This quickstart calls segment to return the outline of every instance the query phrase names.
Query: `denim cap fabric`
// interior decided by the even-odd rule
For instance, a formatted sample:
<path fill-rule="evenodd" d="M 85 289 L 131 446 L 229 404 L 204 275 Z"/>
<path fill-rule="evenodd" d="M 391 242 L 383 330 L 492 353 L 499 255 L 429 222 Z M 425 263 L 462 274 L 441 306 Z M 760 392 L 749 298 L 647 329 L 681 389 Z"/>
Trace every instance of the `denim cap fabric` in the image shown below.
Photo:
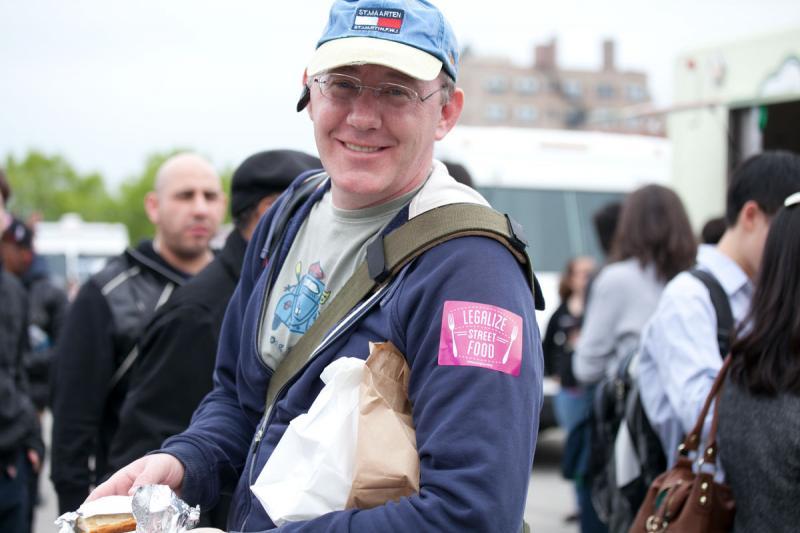
<path fill-rule="evenodd" d="M 312 76 L 320 72 L 345 65 L 376 64 L 395 69 L 414 78 L 427 81 L 435 79 L 442 68 L 455 81 L 457 77 L 459 56 L 457 43 L 453 30 L 440 11 L 430 2 L 423 0 L 335 0 L 330 12 L 328 23 L 307 68 L 308 75 Z"/>

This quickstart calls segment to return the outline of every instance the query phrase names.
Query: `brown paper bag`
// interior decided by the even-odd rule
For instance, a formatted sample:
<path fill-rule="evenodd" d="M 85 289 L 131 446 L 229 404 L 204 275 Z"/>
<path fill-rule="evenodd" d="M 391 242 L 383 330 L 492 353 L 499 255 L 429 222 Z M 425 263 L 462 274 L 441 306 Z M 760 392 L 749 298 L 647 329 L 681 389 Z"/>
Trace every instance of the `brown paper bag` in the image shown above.
<path fill-rule="evenodd" d="M 419 492 L 419 461 L 408 393 L 410 369 L 403 356 L 391 342 L 380 343 L 370 343 L 370 354 L 367 358 L 359 393 L 359 413 L 353 482 L 345 508 L 367 509 Z"/>

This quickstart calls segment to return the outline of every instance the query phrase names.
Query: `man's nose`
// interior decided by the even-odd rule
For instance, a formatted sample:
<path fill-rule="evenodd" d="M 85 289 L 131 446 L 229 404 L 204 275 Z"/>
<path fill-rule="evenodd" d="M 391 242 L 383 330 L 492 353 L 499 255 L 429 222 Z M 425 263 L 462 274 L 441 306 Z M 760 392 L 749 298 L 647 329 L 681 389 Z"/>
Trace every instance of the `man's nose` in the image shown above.
<path fill-rule="evenodd" d="M 358 96 L 351 100 L 350 105 L 350 109 L 347 118 L 348 125 L 361 130 L 376 129 L 380 127 L 381 123 L 381 104 L 377 95 L 374 90 L 365 87 Z"/>
<path fill-rule="evenodd" d="M 210 211 L 210 202 L 203 193 L 198 193 L 194 195 L 192 203 L 192 211 L 195 216 L 207 216 Z"/>

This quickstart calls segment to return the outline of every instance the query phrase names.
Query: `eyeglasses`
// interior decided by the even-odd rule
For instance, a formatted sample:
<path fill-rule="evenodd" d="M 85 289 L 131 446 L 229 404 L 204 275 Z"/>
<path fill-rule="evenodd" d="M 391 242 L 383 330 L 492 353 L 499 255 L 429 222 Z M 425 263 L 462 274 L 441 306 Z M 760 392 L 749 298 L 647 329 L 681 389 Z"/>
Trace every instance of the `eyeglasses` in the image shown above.
<path fill-rule="evenodd" d="M 317 77 L 312 80 L 318 84 L 322 96 L 338 101 L 350 102 L 359 97 L 364 89 L 371 90 L 380 103 L 395 109 L 401 109 L 406 108 L 418 101 L 423 102 L 447 86 L 443 85 L 423 98 L 414 90 L 403 85 L 384 81 L 376 86 L 369 86 L 362 84 L 359 78 L 343 74 L 329 73 Z"/>
<path fill-rule="evenodd" d="M 800 192 L 796 192 L 789 196 L 785 199 L 784 205 L 786 208 L 791 207 L 795 205 L 800 204 Z"/>

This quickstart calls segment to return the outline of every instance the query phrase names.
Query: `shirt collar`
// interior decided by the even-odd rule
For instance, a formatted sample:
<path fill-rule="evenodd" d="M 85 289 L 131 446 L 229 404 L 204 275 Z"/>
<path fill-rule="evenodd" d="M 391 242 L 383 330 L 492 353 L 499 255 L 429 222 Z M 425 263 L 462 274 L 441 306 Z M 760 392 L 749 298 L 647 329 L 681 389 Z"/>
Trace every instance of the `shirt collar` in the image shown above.
<path fill-rule="evenodd" d="M 698 249 L 697 261 L 699 265 L 703 266 L 716 277 L 729 297 L 740 291 L 744 291 L 750 294 L 753 288 L 753 283 L 739 265 L 732 259 L 718 250 L 716 246 L 701 244 Z"/>

